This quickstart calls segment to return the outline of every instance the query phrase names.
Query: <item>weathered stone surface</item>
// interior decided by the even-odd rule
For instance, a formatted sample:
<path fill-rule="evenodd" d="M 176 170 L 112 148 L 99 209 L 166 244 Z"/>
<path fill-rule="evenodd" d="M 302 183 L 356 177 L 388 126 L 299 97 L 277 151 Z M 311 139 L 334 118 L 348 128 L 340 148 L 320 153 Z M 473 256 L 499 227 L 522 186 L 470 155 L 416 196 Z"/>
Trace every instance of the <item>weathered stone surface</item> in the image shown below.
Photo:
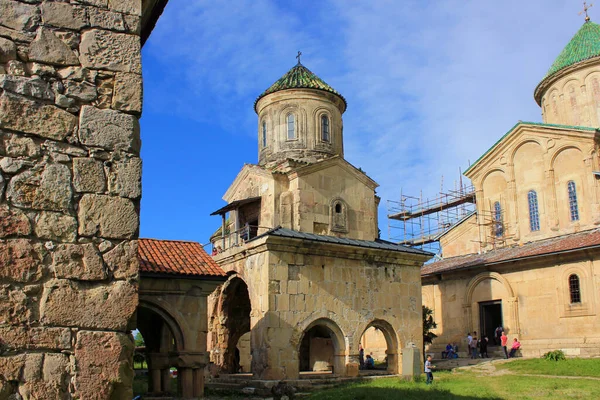
<path fill-rule="evenodd" d="M 46 324 L 70 327 L 118 330 L 124 331 L 127 327 L 127 322 L 136 309 L 138 302 L 137 288 L 128 282 L 119 281 L 99 286 L 91 286 L 90 284 L 78 283 L 68 280 L 60 280 L 54 279 L 45 284 L 40 306 L 41 322 Z"/>
<path fill-rule="evenodd" d="M 96 86 L 90 83 L 86 82 L 66 81 L 65 84 L 65 95 L 72 98 L 85 102 L 89 102 L 97 98 L 97 91 Z"/>
<path fill-rule="evenodd" d="M 49 29 L 40 28 L 37 33 L 35 40 L 31 44 L 29 50 L 29 60 L 33 61 L 37 61 L 50 64 L 63 66 L 68 65 L 79 65 L 79 60 L 76 54 L 60 39 Z"/>
<path fill-rule="evenodd" d="M 141 16 L 141 0 L 109 0 L 108 5 L 109 9 L 116 11 L 134 15 Z"/>
<path fill-rule="evenodd" d="M 69 328 L 38 327 L 11 326 L 13 327 L 0 327 L 0 336 L 9 349 L 19 348 L 20 349 L 44 349 L 67 350 L 71 348 L 71 332 Z"/>
<path fill-rule="evenodd" d="M 141 18 L 142 17 L 133 15 L 127 14 L 124 15 L 125 20 L 126 28 L 129 33 L 131 33 L 139 35 L 141 31 Z"/>
<path fill-rule="evenodd" d="M 17 55 L 16 49 L 16 45 L 10 40 L 0 37 L 0 64 L 12 60 L 16 59 Z"/>
<path fill-rule="evenodd" d="M 78 0 L 78 4 L 79 3 L 87 5 L 90 5 L 103 8 L 107 8 L 108 2 L 108 0 Z"/>
<path fill-rule="evenodd" d="M 99 147 L 112 150 L 117 149 L 128 151 L 138 152 L 140 147 L 139 128 L 139 124 L 138 119 L 134 116 L 111 110 L 103 110 L 90 106 L 83 106 L 80 117 L 80 125 L 79 134 L 81 142 L 86 145 Z"/>
<path fill-rule="evenodd" d="M 75 397 L 88 398 L 92 393 L 94 398 L 103 399 L 128 399 L 133 397 L 132 389 L 133 373 L 132 359 L 133 355 L 133 344 L 131 340 L 126 334 L 110 332 L 98 332 L 80 331 L 77 335 L 77 340 L 75 350 L 76 368 L 77 372 L 74 379 Z"/>
<path fill-rule="evenodd" d="M 71 184 L 71 170 L 66 166 L 61 164 L 53 163 L 54 164 L 39 165 L 33 168 L 20 173 L 14 176 L 9 183 L 7 191 L 7 199 L 13 204 L 20 207 L 56 211 L 66 211 L 70 209 L 72 193 Z"/>
<path fill-rule="evenodd" d="M 73 184 L 75 191 L 80 192 L 103 193 L 106 189 L 106 179 L 102 162 L 92 158 L 75 158 L 73 161 Z"/>
<path fill-rule="evenodd" d="M 23 370 L 23 382 L 19 387 L 19 392 L 25 399 L 48 400 L 64 400 L 72 398 L 68 392 L 70 373 L 70 364 L 68 356 L 64 354 L 47 353 L 45 354 L 27 354 L 26 359 L 25 366 Z"/>
<path fill-rule="evenodd" d="M 122 160 L 114 161 L 111 166 L 109 174 L 109 192 L 120 196 L 135 199 L 141 197 L 141 183 L 142 163 L 141 158 L 125 156 Z"/>
<path fill-rule="evenodd" d="M 0 285 L 0 324 L 5 325 L 30 324 L 38 321 L 39 293 L 39 286 L 25 286 L 24 288 L 14 287 L 10 285 Z M 0 274 L 2 267 L 0 264 Z"/>
<path fill-rule="evenodd" d="M 43 262 L 46 251 L 41 244 L 25 239 L 11 239 L 13 240 L 0 241 L 0 278 L 15 282 L 29 283 L 38 281 L 43 277 L 45 270 Z"/>
<path fill-rule="evenodd" d="M 20 159 L 16 159 L 11 157 L 5 157 L 0 160 L 0 170 L 5 173 L 12 174 L 16 173 L 26 167 L 32 166 L 32 162 Z"/>
<path fill-rule="evenodd" d="M 112 101 L 112 107 L 117 110 L 129 112 L 141 113 L 142 107 L 142 78 L 139 74 L 125 73 L 117 73 L 115 79 L 113 96 Z"/>
<path fill-rule="evenodd" d="M 38 214 L 35 223 L 35 235 L 41 239 L 52 240 L 62 242 L 74 242 L 77 237 L 77 222 L 75 218 L 71 216 L 56 212 L 49 212 L 45 211 Z"/>
<path fill-rule="evenodd" d="M 8 75 L 0 75 L 0 88 L 14 93 L 46 100 L 53 101 L 54 99 L 54 93 L 47 82 L 42 79 Z"/>
<path fill-rule="evenodd" d="M 43 148 L 50 152 L 65 154 L 71 156 L 76 157 L 80 157 L 85 156 L 89 153 L 87 151 L 81 148 L 67 143 L 59 142 L 47 140 L 42 144 Z"/>
<path fill-rule="evenodd" d="M 24 157 L 35 158 L 40 155 L 40 146 L 35 143 L 33 139 L 26 137 L 18 135 L 8 135 L 4 141 L 5 151 L 6 149 L 6 155 L 12 157 Z"/>
<path fill-rule="evenodd" d="M 96 69 L 106 69 L 112 71 L 129 72 L 133 72 L 141 74 L 140 41 L 139 36 L 94 29 L 82 34 L 80 49 L 81 64 L 85 67 Z"/>
<path fill-rule="evenodd" d="M 85 11 L 83 7 L 73 6 L 67 3 L 51 2 L 44 2 L 41 7 L 42 17 L 43 24 L 70 29 L 79 29 L 87 24 Z"/>
<path fill-rule="evenodd" d="M 138 246 L 137 241 L 126 241 L 121 243 L 114 248 L 103 255 L 104 260 L 115 279 L 129 279 L 137 276 L 139 271 L 139 264 L 137 256 L 137 248 Z"/>
<path fill-rule="evenodd" d="M 133 237 L 137 230 L 139 225 L 139 220 L 138 215 L 133 203 L 127 199 L 102 195 L 85 194 L 80 201 L 78 213 L 79 229 L 80 235 L 89 236 L 97 235 L 104 238 L 121 239 L 128 239 Z"/>
<path fill-rule="evenodd" d="M 34 5 L 30 5 L 15 1 L 9 0 L 0 0 L 0 14 L 3 18 L 0 18 L 0 24 L 9 28 L 19 31 L 30 30 L 39 24 L 40 20 L 40 13 L 38 7 Z"/>
<path fill-rule="evenodd" d="M 57 140 L 62 140 L 68 135 L 73 133 L 77 124 L 77 118 L 72 114 L 52 105 L 47 105 L 5 92 L 0 95 L 0 127 L 12 130 L 31 134 L 46 138 Z"/>
<path fill-rule="evenodd" d="M 6 381 L 19 381 L 21 377 L 23 368 L 24 368 L 26 359 L 26 355 L 21 353 L 20 355 L 0 357 L 0 373 Z"/>
<path fill-rule="evenodd" d="M 92 27 L 96 27 L 109 30 L 122 31 L 127 31 L 123 14 L 115 12 L 104 10 L 96 9 L 98 10 L 91 11 L 89 16 L 90 18 L 90 24 Z"/>
<path fill-rule="evenodd" d="M 35 37 L 35 33 L 22 31 L 18 31 L 11 29 L 5 27 L 0 25 L 0 37 L 3 37 L 13 41 L 28 43 L 32 41 Z"/>
<path fill-rule="evenodd" d="M 75 67 L 67 67 L 57 71 L 59 75 L 62 79 L 68 79 L 81 82 L 82 81 L 91 82 L 89 83 L 94 83 L 99 72 L 87 68 Z"/>
<path fill-rule="evenodd" d="M 31 225 L 29 220 L 25 214 L 18 209 L 10 208 L 6 205 L 0 205 L 0 238 L 5 238 L 11 236 L 25 236 L 31 234 Z"/>
<path fill-rule="evenodd" d="M 24 76 L 26 75 L 24 65 L 21 61 L 15 60 L 11 60 L 6 63 L 6 71 L 9 75 L 20 76 Z"/>
<path fill-rule="evenodd" d="M 51 79 L 57 75 L 56 70 L 53 66 L 48 65 L 35 62 L 30 62 L 25 65 L 28 75 L 37 76 Z"/>
<path fill-rule="evenodd" d="M 100 255 L 97 251 L 94 245 L 90 243 L 84 244 L 68 244 L 58 246 L 53 255 L 53 262 L 54 274 L 56 278 L 61 278 L 83 280 L 102 280 L 106 278 L 106 272 Z"/>
<path fill-rule="evenodd" d="M 6 184 L 5 180 L 0 172 L 0 197 L 1 199 L 4 195 L 5 188 Z"/>

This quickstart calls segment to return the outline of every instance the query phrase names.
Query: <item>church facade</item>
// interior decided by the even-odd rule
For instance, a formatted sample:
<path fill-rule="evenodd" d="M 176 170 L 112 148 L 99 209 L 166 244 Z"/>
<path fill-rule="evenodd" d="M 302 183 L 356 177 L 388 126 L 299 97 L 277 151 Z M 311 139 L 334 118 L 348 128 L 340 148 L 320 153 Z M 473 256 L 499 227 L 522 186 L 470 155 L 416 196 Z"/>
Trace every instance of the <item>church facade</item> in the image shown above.
<path fill-rule="evenodd" d="M 598 157 L 600 114 L 600 26 L 588 20 L 567 45 L 535 90 L 534 97 L 542 109 L 543 123 L 519 122 L 464 172 L 475 188 L 476 210 L 440 238 L 442 259 L 422 268 L 423 303 L 434 310 L 438 337 L 429 351 L 440 351 L 449 343 L 457 343 L 460 350 L 466 350 L 466 333 L 476 331 L 493 342 L 495 327 L 503 326 L 512 342 L 514 336 L 521 340 L 523 356 L 538 356 L 548 351 L 562 349 L 567 355 L 600 356 L 600 228 L 600 161 Z"/>
<path fill-rule="evenodd" d="M 339 376 L 358 374 L 359 343 L 364 332 L 375 326 L 385 337 L 388 371 L 402 373 L 401 351 L 410 344 L 420 350 L 422 343 L 420 267 L 432 254 L 381 240 L 378 235 L 376 182 L 343 158 L 343 115 L 347 105 L 344 97 L 299 63 L 260 96 L 254 104 L 258 119 L 258 164 L 245 164 L 223 198 L 228 204 L 213 214 L 222 216 L 222 228 L 211 238 L 214 258 L 227 273 L 229 279 L 209 298 L 209 347 L 212 362 L 224 372 L 251 372 L 258 379 L 297 378 L 302 371 L 328 371 Z"/>

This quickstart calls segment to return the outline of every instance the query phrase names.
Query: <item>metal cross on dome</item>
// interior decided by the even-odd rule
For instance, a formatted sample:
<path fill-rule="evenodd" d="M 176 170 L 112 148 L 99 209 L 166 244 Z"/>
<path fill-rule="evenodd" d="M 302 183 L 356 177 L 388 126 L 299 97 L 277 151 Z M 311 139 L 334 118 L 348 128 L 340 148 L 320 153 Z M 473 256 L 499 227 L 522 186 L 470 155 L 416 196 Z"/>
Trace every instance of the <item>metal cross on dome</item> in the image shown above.
<path fill-rule="evenodd" d="M 583 15 L 581 14 L 585 13 L 585 20 L 586 22 L 590 21 L 590 19 L 588 15 L 588 11 L 593 5 L 591 2 L 589 6 L 588 6 L 585 1 L 583 3 L 584 7 L 582 11 L 577 14 L 579 15 Z"/>
<path fill-rule="evenodd" d="M 298 61 L 298 64 L 301 64 L 300 59 L 300 58 L 302 54 L 301 50 L 300 52 L 299 50 L 296 57 Z"/>

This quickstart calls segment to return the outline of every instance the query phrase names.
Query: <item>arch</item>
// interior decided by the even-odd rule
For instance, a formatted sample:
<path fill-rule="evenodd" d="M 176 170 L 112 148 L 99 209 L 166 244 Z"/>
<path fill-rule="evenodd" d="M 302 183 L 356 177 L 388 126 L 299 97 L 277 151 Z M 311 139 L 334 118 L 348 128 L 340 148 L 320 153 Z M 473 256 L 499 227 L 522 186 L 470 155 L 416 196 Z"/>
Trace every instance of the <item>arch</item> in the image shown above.
<path fill-rule="evenodd" d="M 511 156 L 511 164 L 514 165 L 515 163 L 515 157 L 518 151 L 524 146 L 528 144 L 535 144 L 539 146 L 540 146 L 542 152 L 544 151 L 544 147 L 542 143 L 539 140 L 531 138 L 527 138 L 527 139 L 517 145 L 513 150 Z"/>
<path fill-rule="evenodd" d="M 186 348 L 187 342 L 186 344 L 184 332 L 182 325 L 182 321 L 180 321 L 164 302 L 154 299 L 148 299 L 140 297 L 138 307 L 147 309 L 158 315 L 166 324 L 174 338 L 177 350 L 181 351 Z"/>
<path fill-rule="evenodd" d="M 556 149 L 552 155 L 550 159 L 550 164 L 552 169 L 556 168 L 555 167 L 556 160 L 560 154 L 561 155 L 564 151 L 571 149 L 577 150 L 584 154 L 583 150 L 577 146 L 572 144 L 567 144 L 569 145 L 564 145 Z M 582 163 L 583 161 L 583 156 L 582 158 Z"/>
<path fill-rule="evenodd" d="M 296 345 L 296 352 L 299 364 L 302 362 L 302 356 L 304 340 L 307 333 L 316 328 L 324 329 L 332 340 L 333 350 L 333 355 L 332 365 L 334 374 L 341 375 L 345 374 L 346 344 L 346 340 L 343 332 L 338 323 L 327 317 L 322 317 L 311 320 L 312 321 L 306 320 L 297 326 L 300 328 L 295 331 L 290 342 Z"/>
<path fill-rule="evenodd" d="M 329 212 L 330 218 L 330 230 L 335 232 L 348 233 L 348 206 L 346 202 L 340 197 L 334 197 L 330 202 L 330 208 Z"/>
<path fill-rule="evenodd" d="M 393 327 L 388 321 L 381 319 L 375 319 L 370 322 L 360 331 L 359 342 L 362 341 L 362 337 L 367 331 L 371 327 L 375 328 L 382 332 L 387 346 L 386 355 L 387 353 L 387 371 L 393 374 L 397 374 L 399 370 L 399 356 L 400 348 L 397 335 Z"/>
<path fill-rule="evenodd" d="M 466 304 L 471 304 L 472 300 L 473 293 L 477 285 L 481 282 L 488 279 L 493 279 L 499 282 L 504 286 L 508 293 L 511 298 L 516 297 L 512 287 L 508 281 L 501 274 L 494 272 L 486 271 L 488 272 L 483 272 L 477 275 L 470 280 L 467 286 L 466 299 Z"/>

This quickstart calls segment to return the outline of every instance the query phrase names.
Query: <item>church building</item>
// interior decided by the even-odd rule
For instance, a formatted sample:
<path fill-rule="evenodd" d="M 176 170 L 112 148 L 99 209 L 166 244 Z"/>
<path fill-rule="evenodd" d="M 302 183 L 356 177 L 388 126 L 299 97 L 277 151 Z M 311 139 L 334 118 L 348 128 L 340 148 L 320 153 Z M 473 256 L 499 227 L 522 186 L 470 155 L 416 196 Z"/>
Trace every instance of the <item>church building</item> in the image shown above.
<path fill-rule="evenodd" d="M 521 341 L 523 356 L 539 356 L 548 351 L 559 349 L 572 356 L 600 356 L 600 208 L 600 161 L 598 156 L 600 116 L 600 26 L 587 20 L 559 55 L 534 91 L 534 98 L 542 110 L 542 122 L 519 122 L 464 172 L 475 188 L 476 210 L 440 237 L 441 260 L 424 266 L 421 272 L 423 302 L 434 311 L 438 337 L 429 351 L 440 351 L 449 343 L 457 343 L 460 350 L 465 351 L 467 332 L 477 331 L 480 337 L 487 336 L 492 344 L 496 327 L 503 326 L 511 342 L 515 337 Z"/>
<path fill-rule="evenodd" d="M 257 121 L 258 164 L 245 164 L 223 197 L 227 204 L 212 214 L 222 216 L 222 227 L 211 239 L 214 259 L 227 274 L 228 280 L 209 299 L 209 347 L 212 361 L 224 372 L 251 372 L 256 379 L 296 379 L 302 371 L 326 371 L 338 376 L 358 374 L 359 344 L 363 333 L 373 327 L 383 334 L 387 346 L 386 357 L 388 372 L 402 373 L 401 350 L 407 347 L 422 349 L 420 268 L 432 255 L 427 252 L 381 240 L 378 236 L 378 197 L 375 192 L 378 185 L 367 175 L 344 159 L 342 116 L 348 106 L 343 96 L 298 62 L 295 66 L 258 97 L 254 105 Z"/>

